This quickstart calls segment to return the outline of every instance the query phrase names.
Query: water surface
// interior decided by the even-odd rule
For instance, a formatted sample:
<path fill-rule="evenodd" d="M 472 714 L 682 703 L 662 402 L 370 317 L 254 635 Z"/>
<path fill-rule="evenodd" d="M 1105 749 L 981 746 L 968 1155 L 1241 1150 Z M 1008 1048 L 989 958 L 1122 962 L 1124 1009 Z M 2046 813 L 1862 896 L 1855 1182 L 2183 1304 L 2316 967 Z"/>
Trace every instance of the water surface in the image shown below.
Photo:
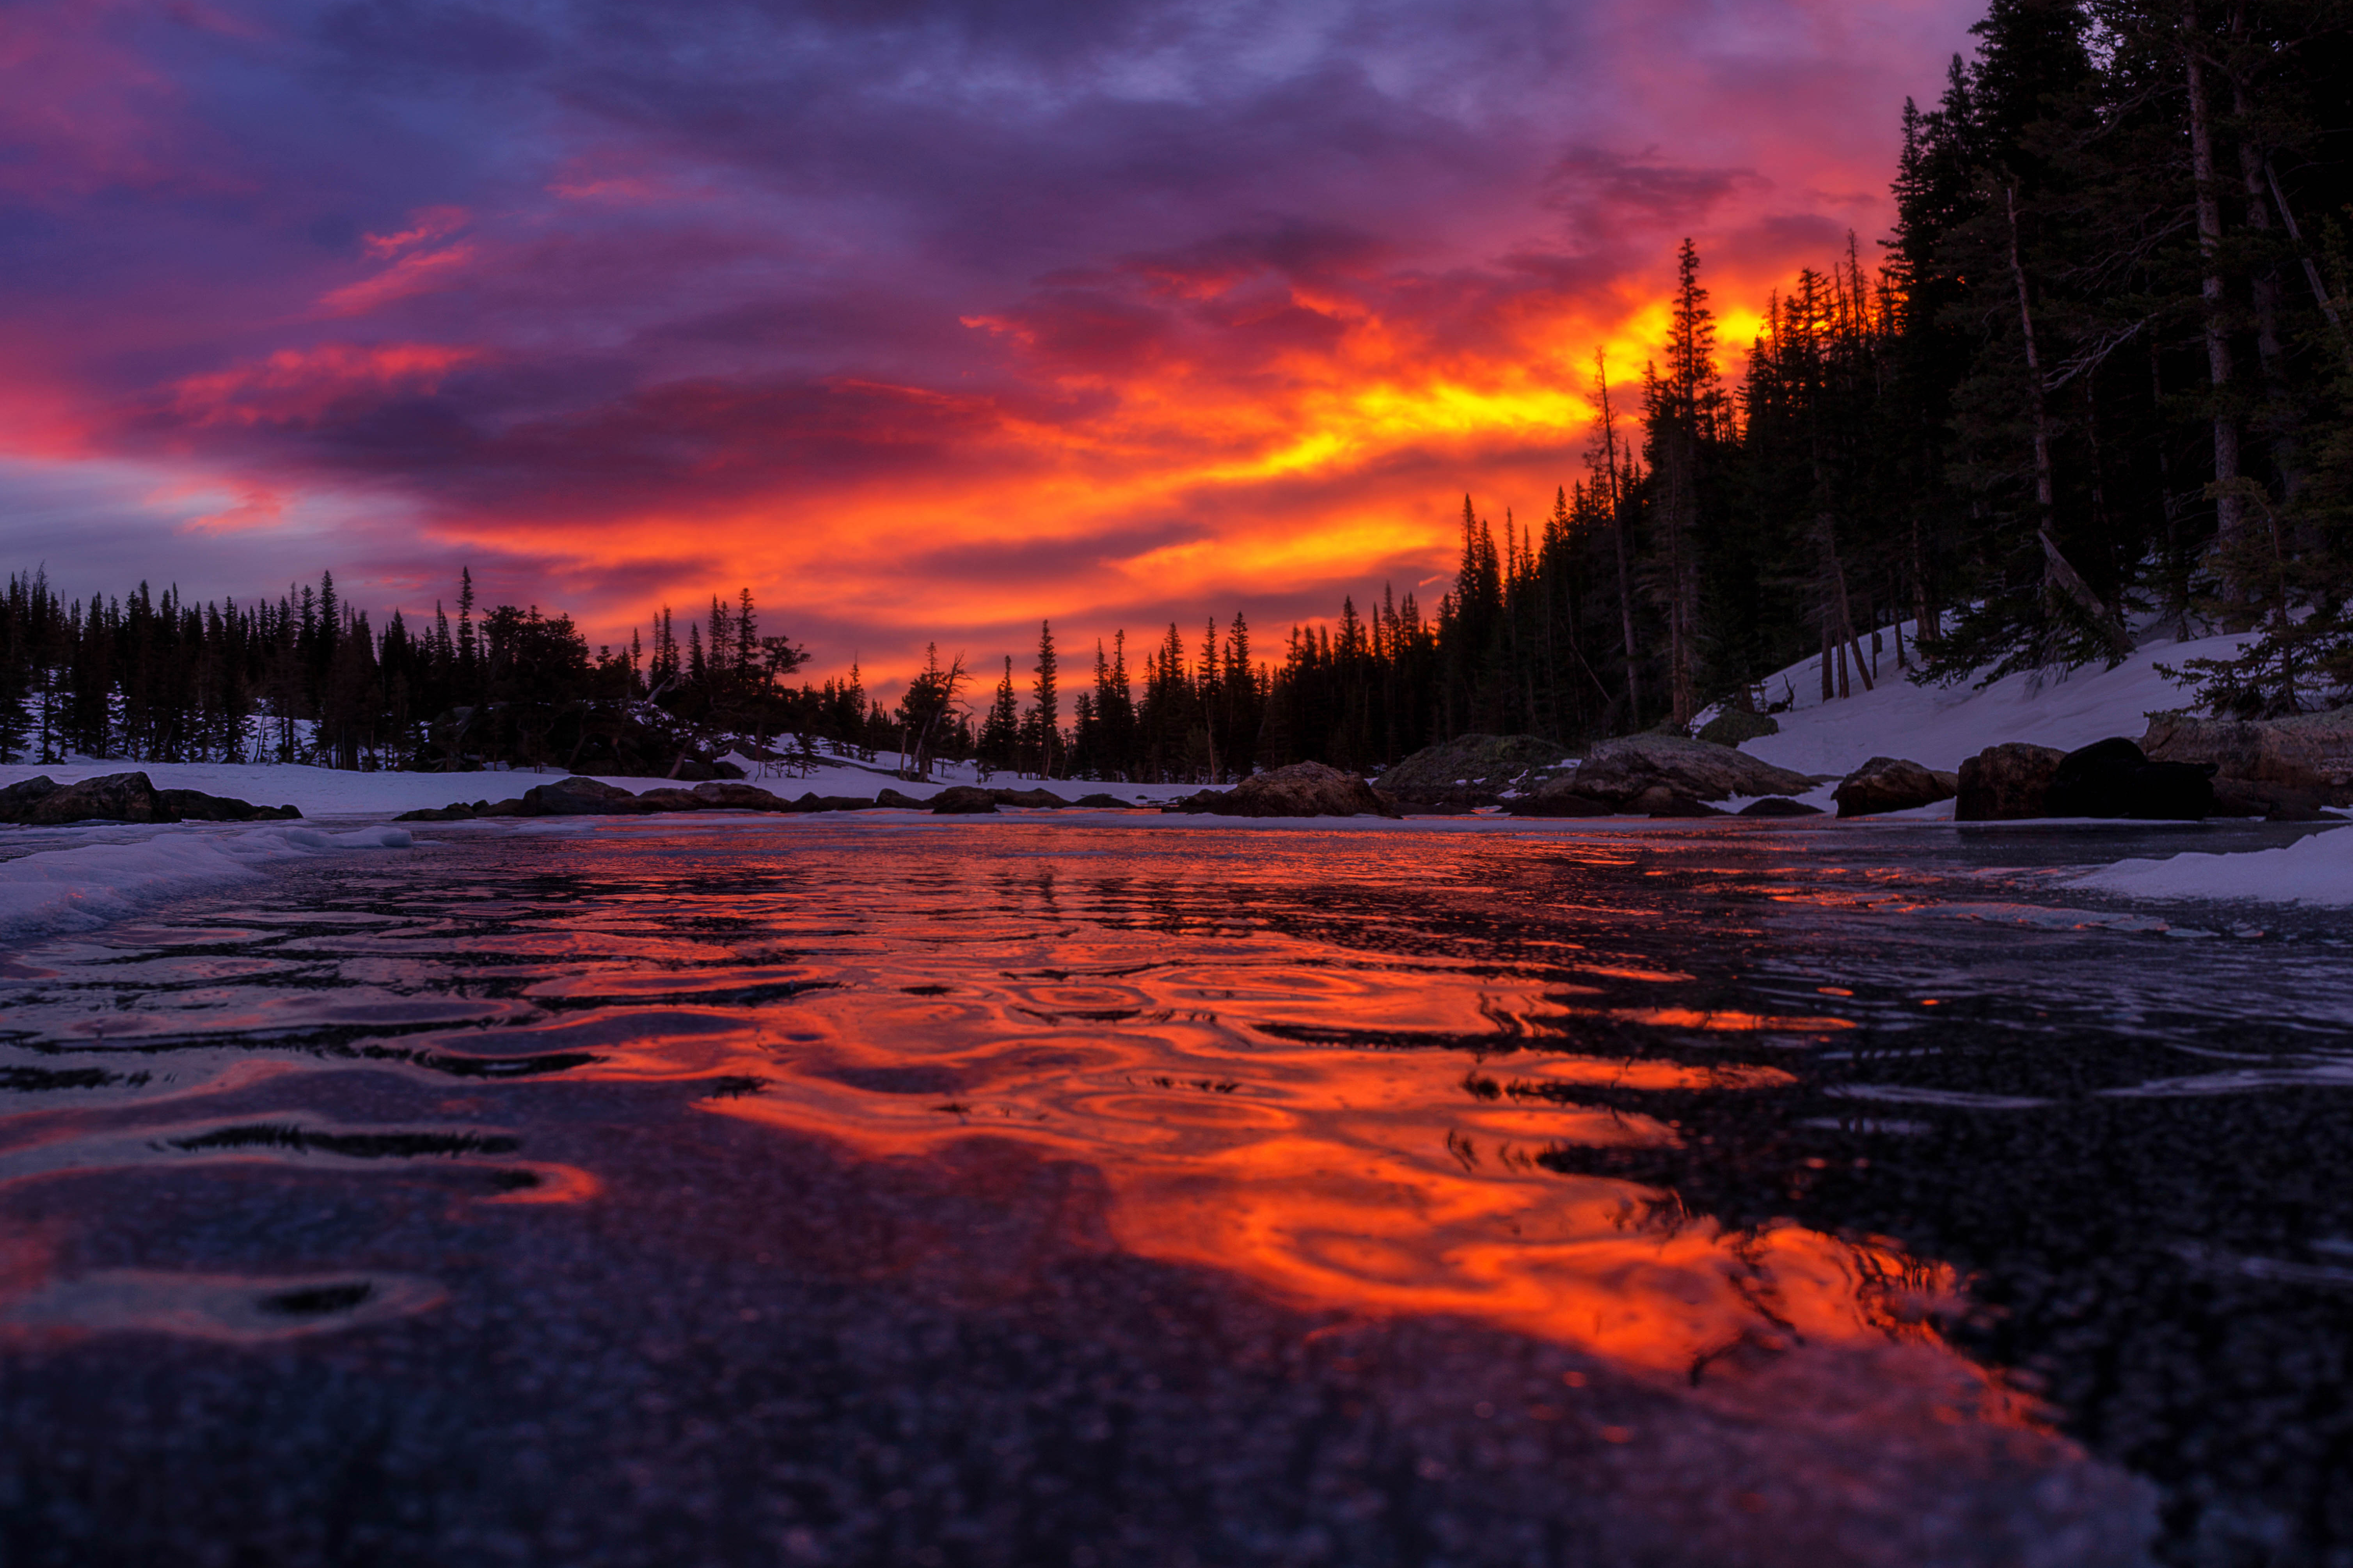
<path fill-rule="evenodd" d="M 452 827 L 408 852 L 334 858 L 88 936 L 21 946 L 0 963 L 0 1538 L 12 1562 L 1657 1563 L 2321 1563 L 2353 1550 L 2344 1377 L 2353 1269 L 2353 957 L 2333 919 L 2276 910 L 2141 909 L 2066 889 L 2064 869 L 2135 853 L 2278 841 L 2276 829 L 2050 833 L 1735 824 L 1597 832 L 1170 827 L 1071 820 L 659 820 L 554 831 Z"/>

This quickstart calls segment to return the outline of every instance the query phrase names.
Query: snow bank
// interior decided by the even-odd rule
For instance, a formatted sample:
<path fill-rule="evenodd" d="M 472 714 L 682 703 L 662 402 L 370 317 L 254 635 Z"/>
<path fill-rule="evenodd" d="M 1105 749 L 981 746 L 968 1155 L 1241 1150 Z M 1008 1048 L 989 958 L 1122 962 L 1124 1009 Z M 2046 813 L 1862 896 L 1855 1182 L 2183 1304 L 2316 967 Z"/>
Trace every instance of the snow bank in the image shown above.
<path fill-rule="evenodd" d="M 166 828 L 138 841 L 91 843 L 30 854 L 0 863 L 0 936 L 90 930 L 175 897 L 259 878 L 269 864 L 356 849 L 410 847 L 413 838 L 405 829 L 383 826 L 332 834 L 304 824 L 291 823 L 226 833 L 207 828 Z"/>
<path fill-rule="evenodd" d="M 1993 744 L 2021 741 L 2069 751 L 2114 735 L 2137 740 L 2147 730 L 2148 712 L 2186 707 L 2192 694 L 2156 672 L 2155 664 L 2235 656 L 2244 638 L 2225 636 L 2181 642 L 2152 637 L 2113 671 L 2090 665 L 2065 674 L 2021 673 L 1978 689 L 1966 683 L 1948 688 L 1915 686 L 1894 665 L 1892 638 L 1879 660 L 1876 689 L 1865 693 L 1858 680 L 1850 698 L 1822 701 L 1817 657 L 1772 676 L 1764 688 L 1767 704 L 1794 698 L 1792 709 L 1775 715 L 1781 731 L 1745 742 L 1741 749 L 1769 763 L 1810 774 L 1844 774 L 1874 755 L 1902 756 L 1938 770 L 1956 771 L 1961 762 Z"/>
<path fill-rule="evenodd" d="M 2078 886 L 2151 900 L 2215 900 L 2242 899 L 2338 907 L 2353 906 L 2353 828 L 2319 831 L 2282 848 L 2229 853 L 2185 853 L 2163 859 L 2128 858 L 2073 879 Z"/>

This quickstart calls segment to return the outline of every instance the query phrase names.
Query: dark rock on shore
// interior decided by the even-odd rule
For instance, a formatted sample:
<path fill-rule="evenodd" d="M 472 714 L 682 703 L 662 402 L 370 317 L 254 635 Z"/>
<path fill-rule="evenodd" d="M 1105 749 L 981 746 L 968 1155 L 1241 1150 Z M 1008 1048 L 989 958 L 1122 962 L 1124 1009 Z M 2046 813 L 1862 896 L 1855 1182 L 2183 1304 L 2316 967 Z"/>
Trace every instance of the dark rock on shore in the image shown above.
<path fill-rule="evenodd" d="M 1773 796 L 1757 800 L 1742 808 L 1737 815 L 1744 816 L 1767 817 L 1793 817 L 1825 815 L 1821 808 L 1785 797 Z"/>
<path fill-rule="evenodd" d="M 534 786 L 524 793 L 521 802 L 535 809 L 526 815 L 571 816 L 592 815 L 636 815 L 649 809 L 633 792 L 587 777 L 573 776 L 547 784 Z"/>
<path fill-rule="evenodd" d="M 1611 806 L 1591 797 L 1577 793 L 1573 786 L 1576 775 L 1572 773 L 1548 781 L 1535 793 L 1506 803 L 1510 816 L 1560 818 L 1602 816 L 1613 814 Z"/>
<path fill-rule="evenodd" d="M 791 810 L 807 813 L 859 811 L 877 808 L 878 802 L 857 797 L 820 796 L 810 791 L 791 804 Z"/>
<path fill-rule="evenodd" d="M 1314 763 L 1302 763 L 1254 775 L 1227 791 L 1204 790 L 1162 808 L 1166 811 L 1262 817 L 1348 816 L 1367 815 L 1395 817 L 1399 815 L 1393 805 L 1382 800 L 1360 776 Z"/>
<path fill-rule="evenodd" d="M 1557 782 L 1560 787 L 1624 809 L 1656 810 L 1658 806 L 1635 804 L 1650 791 L 1662 788 L 1681 798 L 1704 802 L 1737 795 L 1792 795 L 1813 787 L 1813 779 L 1766 763 L 1732 747 L 1667 734 L 1642 734 L 1601 742 L 1572 774 Z"/>
<path fill-rule="evenodd" d="M 2263 803 L 2263 812 L 2353 805 L 2353 707 L 2263 721 L 2216 720 L 2180 714 L 2155 714 L 2139 744 L 2150 761 L 2214 764 L 2217 794 L 2239 805 Z"/>
<path fill-rule="evenodd" d="M 27 826 L 56 826 L 88 820 L 106 820 L 133 823 L 172 823 L 185 821 L 234 822 L 299 818 L 301 813 L 292 806 L 268 807 L 192 790 L 157 790 L 143 771 L 107 775 L 62 785 L 42 774 L 0 791 L 0 823 Z"/>
<path fill-rule="evenodd" d="M 942 790 L 932 797 L 929 807 L 936 815 L 994 815 L 999 812 L 996 793 L 985 788 L 967 785 L 956 785 Z"/>
<path fill-rule="evenodd" d="M 1651 819 L 1683 819 L 1725 816 L 1731 815 L 1721 809 L 1684 796 L 1658 792 L 1668 795 L 1647 812 Z"/>
<path fill-rule="evenodd" d="M 899 809 L 928 810 L 930 803 L 909 795 L 892 787 L 886 786 L 879 790 L 872 805 L 877 807 Z"/>
<path fill-rule="evenodd" d="M 1000 787 L 986 791 L 997 805 L 1023 807 L 1036 809 L 1060 809 L 1071 806 L 1073 803 L 1040 787 L 1019 791 Z"/>
<path fill-rule="evenodd" d="M 1132 800 L 1124 800 L 1110 795 L 1098 792 L 1081 796 L 1074 804 L 1077 807 L 1093 809 L 1138 809 L 1138 804 Z"/>
<path fill-rule="evenodd" d="M 2067 753 L 2053 773 L 2045 795 L 2044 811 L 2049 816 L 2174 820 L 2198 820 L 2214 813 L 2215 800 L 2211 783 L 2216 764 L 2148 761 L 2137 742 L 2117 736 Z"/>
<path fill-rule="evenodd" d="M 1956 821 L 2018 820 L 2046 816 L 2046 797 L 2052 779 L 2066 754 L 2057 749 L 2023 742 L 2008 742 L 1990 747 L 1964 762 L 1958 771 Z"/>
<path fill-rule="evenodd" d="M 1959 790 L 1957 775 L 1931 770 L 1913 761 L 1875 755 L 1843 779 L 1833 793 L 1840 817 L 1868 816 L 1911 809 L 1954 798 Z"/>
<path fill-rule="evenodd" d="M 1385 772 L 1377 783 L 1379 792 L 1401 806 L 1436 811 L 1465 811 L 1499 803 L 1506 790 L 1531 791 L 1569 762 L 1572 754 L 1558 743 L 1531 736 L 1472 734 L 1414 752 Z"/>
<path fill-rule="evenodd" d="M 1778 733 L 1780 728 L 1776 719 L 1746 709 L 1727 708 L 1698 731 L 1696 738 L 1704 742 L 1736 747 L 1744 742 Z"/>

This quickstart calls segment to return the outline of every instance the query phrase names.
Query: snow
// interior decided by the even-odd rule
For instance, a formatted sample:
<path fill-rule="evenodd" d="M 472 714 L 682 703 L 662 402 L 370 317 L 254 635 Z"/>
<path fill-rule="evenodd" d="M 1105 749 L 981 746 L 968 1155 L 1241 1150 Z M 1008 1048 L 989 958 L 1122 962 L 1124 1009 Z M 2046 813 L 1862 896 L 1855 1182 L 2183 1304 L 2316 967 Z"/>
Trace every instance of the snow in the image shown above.
<path fill-rule="evenodd" d="M 300 822 L 223 830 L 216 824 L 159 827 L 132 840 L 79 842 L 0 862 L 0 936 L 89 930 L 173 898 L 259 878 L 266 865 L 358 850 L 407 848 L 413 840 L 405 829 L 382 826 L 331 833 Z"/>
<path fill-rule="evenodd" d="M 1821 700 L 1819 656 L 1789 667 L 1764 683 L 1767 704 L 1794 697 L 1791 710 L 1776 714 L 1780 732 L 1746 742 L 1739 749 L 1769 763 L 1812 775 L 1846 773 L 1876 754 L 1906 758 L 1936 770 L 1956 771 L 1961 762 L 1991 745 L 2021 741 L 2070 751 L 2114 735 L 2137 740 L 2147 731 L 2149 712 L 2187 707 L 2191 694 L 2154 669 L 2157 663 L 2178 666 L 2189 658 L 2234 657 L 2246 639 L 2235 635 L 2181 641 L 2151 637 L 2113 671 L 2090 665 L 2067 673 L 2020 672 L 1982 688 L 1917 686 L 1894 667 L 1892 641 L 1880 658 L 1876 689 L 1865 693 L 1858 680 L 1849 698 Z"/>
<path fill-rule="evenodd" d="M 2315 833 L 2282 848 L 2231 853 L 2184 853 L 2166 858 L 2126 858 L 2073 879 L 2078 886 L 2147 900 L 2252 900 L 2334 907 L 2353 906 L 2353 829 L 2337 828 Z"/>

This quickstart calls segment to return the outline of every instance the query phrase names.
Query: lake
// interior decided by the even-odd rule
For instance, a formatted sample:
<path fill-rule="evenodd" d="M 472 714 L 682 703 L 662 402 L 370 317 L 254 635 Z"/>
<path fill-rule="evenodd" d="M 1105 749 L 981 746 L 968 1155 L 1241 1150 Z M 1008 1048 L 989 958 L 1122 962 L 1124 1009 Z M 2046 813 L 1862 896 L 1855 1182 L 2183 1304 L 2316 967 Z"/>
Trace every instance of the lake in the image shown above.
<path fill-rule="evenodd" d="M 2282 843 L 2294 828 L 1961 831 L 1919 826 L 1235 826 L 1104 816 L 956 822 L 883 816 L 423 828 L 414 849 L 327 857 L 83 935 L 16 943 L 0 963 L 0 1558 L 12 1564 L 108 1563 L 2323 1563 L 2353 1554 L 2353 951 L 2341 914 L 2129 904 L 2068 888 L 2067 870 L 2136 854 Z"/>

